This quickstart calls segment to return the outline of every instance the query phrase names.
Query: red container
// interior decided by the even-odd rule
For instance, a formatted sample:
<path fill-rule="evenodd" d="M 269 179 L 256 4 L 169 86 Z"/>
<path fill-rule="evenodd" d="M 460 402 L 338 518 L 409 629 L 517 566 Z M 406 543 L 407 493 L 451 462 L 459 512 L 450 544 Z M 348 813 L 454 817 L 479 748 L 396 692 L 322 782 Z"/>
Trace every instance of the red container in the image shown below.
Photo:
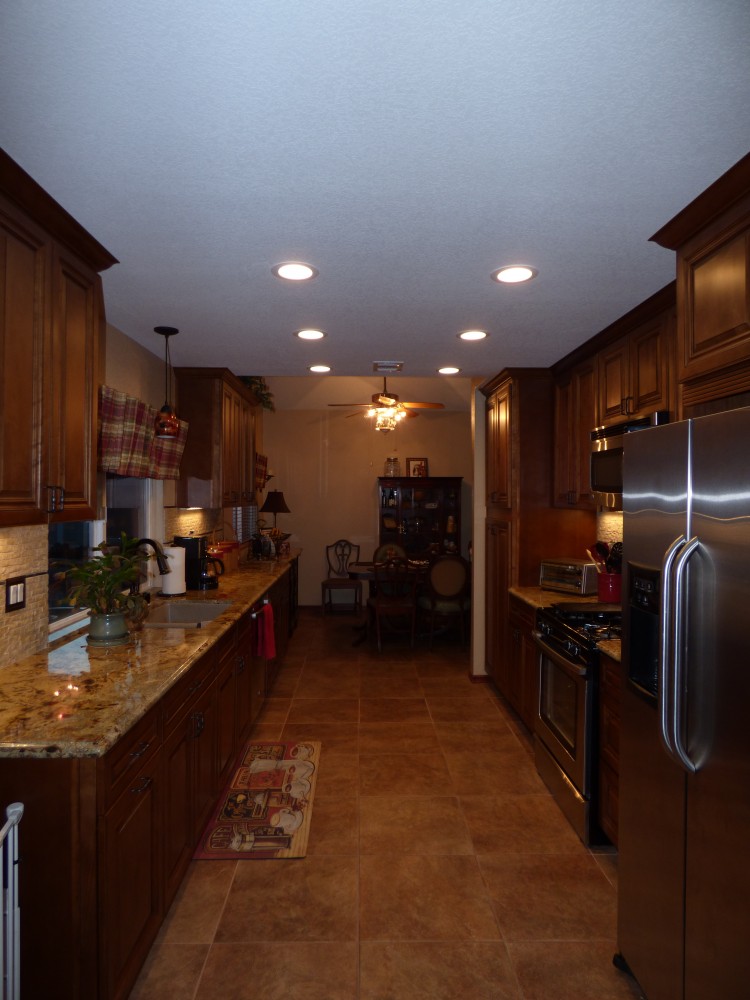
<path fill-rule="evenodd" d="M 598 589 L 598 598 L 601 603 L 621 604 L 621 586 L 622 578 L 621 574 L 607 573 L 599 573 L 597 577 Z"/>

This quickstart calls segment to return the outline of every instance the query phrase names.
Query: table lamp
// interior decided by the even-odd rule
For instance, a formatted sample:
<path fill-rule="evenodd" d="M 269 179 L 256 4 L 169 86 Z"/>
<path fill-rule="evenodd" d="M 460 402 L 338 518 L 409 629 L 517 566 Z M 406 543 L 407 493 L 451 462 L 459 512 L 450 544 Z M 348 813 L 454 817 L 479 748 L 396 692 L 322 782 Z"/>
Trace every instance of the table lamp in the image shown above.
<path fill-rule="evenodd" d="M 278 490 L 269 491 L 263 504 L 260 509 L 260 513 L 273 513 L 274 517 L 274 530 L 276 530 L 277 513 L 291 513 L 284 498 L 283 492 Z"/>

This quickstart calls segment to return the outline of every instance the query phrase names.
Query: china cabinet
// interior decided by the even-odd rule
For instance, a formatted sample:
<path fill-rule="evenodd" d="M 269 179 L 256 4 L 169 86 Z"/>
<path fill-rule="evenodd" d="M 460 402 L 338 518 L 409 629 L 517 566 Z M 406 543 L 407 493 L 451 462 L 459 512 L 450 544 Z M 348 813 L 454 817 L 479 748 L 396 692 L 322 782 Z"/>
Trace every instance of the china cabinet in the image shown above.
<path fill-rule="evenodd" d="M 378 481 L 379 505 L 379 545 L 398 545 L 409 555 L 418 556 L 461 551 L 461 477 L 381 477 Z"/>

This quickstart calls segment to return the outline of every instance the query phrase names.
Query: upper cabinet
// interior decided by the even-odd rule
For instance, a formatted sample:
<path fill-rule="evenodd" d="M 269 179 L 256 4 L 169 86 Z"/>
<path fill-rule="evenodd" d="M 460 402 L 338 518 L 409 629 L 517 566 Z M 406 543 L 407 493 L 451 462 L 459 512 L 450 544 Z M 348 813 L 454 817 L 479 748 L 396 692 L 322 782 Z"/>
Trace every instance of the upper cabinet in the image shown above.
<path fill-rule="evenodd" d="M 102 366 L 105 323 L 100 273 L 117 261 L 4 153 L 0 150 L 0 287 L 3 305 L 0 320 L 0 527 L 94 518 L 97 513 L 96 466 L 97 395 Z"/>
<path fill-rule="evenodd" d="M 176 368 L 177 392 L 177 409 L 181 418 L 189 422 L 190 427 L 180 469 L 176 492 L 176 505 L 210 508 L 243 506 L 254 502 L 254 484 L 255 398 L 251 391 L 226 368 Z"/>
<path fill-rule="evenodd" d="M 651 240 L 677 252 L 677 343 L 676 374 L 678 382 L 678 416 L 683 417 L 750 403 L 750 157 L 749 153 L 653 236 Z"/>
<path fill-rule="evenodd" d="M 624 417 L 644 415 L 658 410 L 674 411 L 673 391 L 675 378 L 670 378 L 671 360 L 674 348 L 675 304 L 674 284 L 672 283 L 628 314 L 610 328 L 614 332 L 623 331 L 621 335 L 599 351 L 597 356 L 598 424 L 616 423 L 622 421 Z"/>
<path fill-rule="evenodd" d="M 511 506 L 511 479 L 510 412 L 512 397 L 512 381 L 507 379 L 487 395 L 486 408 L 486 503 L 488 512 L 492 510 L 509 510 Z"/>
<path fill-rule="evenodd" d="M 555 369 L 554 401 L 553 501 L 555 506 L 586 510 L 595 510 L 590 480 L 590 433 L 596 422 L 596 359 L 591 357 L 574 365 Z"/>

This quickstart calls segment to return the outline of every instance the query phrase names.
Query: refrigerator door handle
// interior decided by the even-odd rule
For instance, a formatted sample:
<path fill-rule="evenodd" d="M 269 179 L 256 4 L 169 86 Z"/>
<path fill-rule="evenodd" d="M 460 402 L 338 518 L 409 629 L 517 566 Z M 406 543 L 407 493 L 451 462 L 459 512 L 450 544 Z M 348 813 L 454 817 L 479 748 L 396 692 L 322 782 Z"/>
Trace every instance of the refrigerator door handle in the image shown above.
<path fill-rule="evenodd" d="M 671 638 L 673 634 L 674 604 L 672 579 L 673 565 L 678 552 L 686 541 L 685 535 L 680 535 L 671 543 L 662 560 L 660 605 L 658 681 L 658 701 L 660 732 L 662 742 L 668 754 L 673 758 L 675 753 L 671 735 L 671 721 L 673 714 L 672 698 L 673 686 L 673 666 Z"/>
<path fill-rule="evenodd" d="M 694 536 L 680 550 L 673 567 L 674 583 L 673 650 L 672 688 L 671 697 L 671 717 L 673 756 L 677 763 L 688 773 L 695 773 L 698 767 L 691 759 L 683 743 L 685 698 L 685 650 L 683 641 L 685 616 L 684 611 L 686 599 L 685 573 L 689 559 L 698 548 L 700 544 L 698 537 Z"/>

